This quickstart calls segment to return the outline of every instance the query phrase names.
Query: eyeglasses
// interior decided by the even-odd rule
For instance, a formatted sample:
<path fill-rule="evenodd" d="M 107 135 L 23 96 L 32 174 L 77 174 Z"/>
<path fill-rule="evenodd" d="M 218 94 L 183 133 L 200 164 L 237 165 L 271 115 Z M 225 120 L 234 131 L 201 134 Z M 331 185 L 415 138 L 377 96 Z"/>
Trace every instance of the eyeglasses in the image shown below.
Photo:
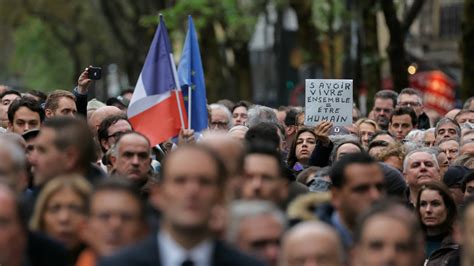
<path fill-rule="evenodd" d="M 116 132 L 107 136 L 107 139 L 112 137 L 116 140 L 122 135 L 131 131 L 119 131 L 117 132 Z"/>
<path fill-rule="evenodd" d="M 223 129 L 227 127 L 228 123 L 229 122 L 225 122 L 215 121 L 213 122 L 211 122 L 211 128 L 218 128 Z"/>

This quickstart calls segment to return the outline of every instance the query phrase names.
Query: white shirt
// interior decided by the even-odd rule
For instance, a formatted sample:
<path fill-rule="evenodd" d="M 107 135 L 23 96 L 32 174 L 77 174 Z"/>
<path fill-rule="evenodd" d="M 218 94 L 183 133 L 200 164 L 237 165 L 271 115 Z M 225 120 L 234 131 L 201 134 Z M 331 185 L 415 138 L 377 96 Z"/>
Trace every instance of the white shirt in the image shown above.
<path fill-rule="evenodd" d="M 195 266 L 211 266 L 211 261 L 213 249 L 213 245 L 211 241 L 207 240 L 203 241 L 189 251 L 183 248 L 167 233 L 163 231 L 159 231 L 158 236 L 158 241 L 159 253 L 162 266 L 180 266 L 187 259 L 192 260 Z"/>

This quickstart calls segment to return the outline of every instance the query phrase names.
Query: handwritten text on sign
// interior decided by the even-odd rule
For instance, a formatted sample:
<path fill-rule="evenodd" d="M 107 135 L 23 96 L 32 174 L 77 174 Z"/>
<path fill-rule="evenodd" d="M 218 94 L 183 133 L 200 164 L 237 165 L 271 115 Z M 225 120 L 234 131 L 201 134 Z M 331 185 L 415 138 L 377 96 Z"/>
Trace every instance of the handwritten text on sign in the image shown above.
<path fill-rule="evenodd" d="M 323 120 L 331 121 L 336 126 L 350 125 L 352 122 L 353 92 L 353 85 L 352 80 L 334 79 L 306 79 L 305 90 L 305 125 L 309 125 L 312 126 Z"/>

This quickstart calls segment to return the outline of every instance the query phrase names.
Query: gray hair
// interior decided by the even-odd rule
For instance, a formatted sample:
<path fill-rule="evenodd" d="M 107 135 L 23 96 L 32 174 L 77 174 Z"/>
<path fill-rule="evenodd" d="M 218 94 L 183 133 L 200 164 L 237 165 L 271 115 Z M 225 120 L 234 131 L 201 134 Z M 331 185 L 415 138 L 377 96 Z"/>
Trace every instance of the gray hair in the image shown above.
<path fill-rule="evenodd" d="M 119 153 L 118 153 L 122 138 L 127 135 L 136 135 L 143 138 L 149 145 L 150 143 L 150 142 L 148 138 L 144 135 L 136 131 L 128 131 L 130 132 L 123 133 L 115 142 L 107 153 L 107 155 L 110 155 L 114 157 L 118 157 L 119 155 Z M 151 147 L 148 151 L 148 152 L 151 157 Z"/>
<path fill-rule="evenodd" d="M 436 138 L 438 134 L 438 131 L 439 127 L 445 124 L 451 124 L 455 125 L 455 129 L 458 137 L 461 137 L 461 129 L 458 123 L 454 120 L 447 117 L 445 117 L 438 121 L 438 122 L 436 125 L 434 134 Z"/>
<path fill-rule="evenodd" d="M 2 147 L 2 151 L 10 157 L 15 171 L 25 171 L 26 169 L 26 157 L 24 151 L 20 145 L 15 142 L 12 142 L 12 140 L 2 135 L 0 135 L 0 146 Z"/>
<path fill-rule="evenodd" d="M 463 109 L 469 109 L 471 102 L 474 101 L 474 97 L 469 97 L 471 98 L 468 98 L 463 106 Z"/>
<path fill-rule="evenodd" d="M 464 140 L 460 142 L 460 148 L 461 148 L 465 145 L 469 144 L 474 143 L 474 140 Z"/>
<path fill-rule="evenodd" d="M 260 200 L 238 200 L 231 203 L 229 210 L 230 210 L 230 222 L 227 231 L 227 240 L 231 243 L 235 243 L 237 239 L 241 222 L 245 219 L 265 215 L 271 215 L 281 224 L 283 228 L 286 228 L 287 222 L 285 214 L 274 204 L 272 202 Z"/>
<path fill-rule="evenodd" d="M 410 160 L 412 155 L 416 153 L 426 153 L 430 155 L 431 155 L 437 169 L 439 169 L 439 164 L 437 159 L 438 151 L 434 150 L 436 149 L 428 148 L 422 148 L 420 149 L 414 150 L 410 152 L 406 155 L 404 160 L 403 163 L 403 172 L 405 173 L 406 170 L 408 165 L 408 161 Z"/>
<path fill-rule="evenodd" d="M 401 103 L 400 102 L 401 95 L 405 94 L 408 95 L 416 95 L 418 99 L 418 103 L 422 104 L 422 98 L 418 92 L 415 89 L 411 88 L 405 88 L 398 94 L 397 99 L 397 103 Z"/>
<path fill-rule="evenodd" d="M 213 110 L 222 110 L 224 112 L 228 119 L 227 127 L 228 129 L 232 128 L 233 124 L 232 114 L 228 108 L 224 105 L 223 104 L 213 103 L 214 104 L 210 104 L 209 106 L 211 110 L 211 115 Z"/>
<path fill-rule="evenodd" d="M 424 134 L 425 134 L 423 130 L 417 129 L 415 129 L 411 131 L 406 135 L 405 140 L 409 141 L 414 142 L 421 145 L 423 142 Z"/>
<path fill-rule="evenodd" d="M 260 105 L 253 105 L 248 111 L 248 117 L 247 124 L 250 129 L 252 127 L 263 122 L 268 122 L 276 124 L 280 124 L 274 110 L 272 108 Z"/>
<path fill-rule="evenodd" d="M 405 149 L 406 153 L 410 153 L 410 152 L 424 148 L 426 147 L 423 145 L 425 144 L 412 141 L 408 141 L 403 143 L 403 148 Z"/>
<path fill-rule="evenodd" d="M 473 166 L 470 166 L 474 164 L 474 157 L 470 154 L 463 154 L 465 155 L 460 155 L 460 156 L 456 158 L 452 164 L 454 166 L 464 166 L 468 168 L 472 167 Z"/>

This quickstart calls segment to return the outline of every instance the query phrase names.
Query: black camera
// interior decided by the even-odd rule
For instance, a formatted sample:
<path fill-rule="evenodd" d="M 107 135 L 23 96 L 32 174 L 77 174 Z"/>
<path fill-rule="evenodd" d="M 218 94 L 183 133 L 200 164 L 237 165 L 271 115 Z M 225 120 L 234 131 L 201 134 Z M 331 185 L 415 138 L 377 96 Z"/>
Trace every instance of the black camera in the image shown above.
<path fill-rule="evenodd" d="M 88 70 L 88 78 L 92 80 L 97 80 L 101 79 L 101 68 L 99 67 L 89 67 Z"/>

